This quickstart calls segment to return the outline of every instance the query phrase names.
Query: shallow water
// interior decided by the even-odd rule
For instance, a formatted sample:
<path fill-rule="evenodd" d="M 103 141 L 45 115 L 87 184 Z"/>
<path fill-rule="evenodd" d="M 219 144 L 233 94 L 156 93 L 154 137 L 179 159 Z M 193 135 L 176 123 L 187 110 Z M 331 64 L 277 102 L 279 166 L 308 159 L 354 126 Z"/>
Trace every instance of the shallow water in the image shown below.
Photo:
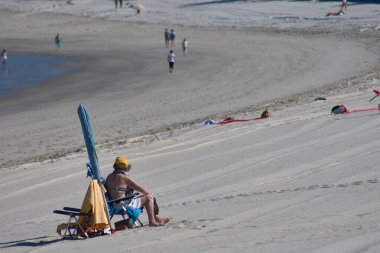
<path fill-rule="evenodd" d="M 64 63 L 70 59 L 67 57 L 41 55 L 8 55 L 8 67 L 6 71 L 1 68 L 0 73 L 0 96 L 7 95 L 17 90 L 39 84 L 48 79 L 77 71 L 77 69 L 73 68 L 65 67 L 63 63 Z"/>

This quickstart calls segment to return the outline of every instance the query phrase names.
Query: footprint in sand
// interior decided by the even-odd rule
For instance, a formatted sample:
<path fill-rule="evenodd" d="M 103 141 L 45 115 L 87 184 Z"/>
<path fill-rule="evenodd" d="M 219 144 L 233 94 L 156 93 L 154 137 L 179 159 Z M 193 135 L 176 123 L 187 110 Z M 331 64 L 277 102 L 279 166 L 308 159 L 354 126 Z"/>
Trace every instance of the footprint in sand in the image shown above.
<path fill-rule="evenodd" d="M 358 181 L 351 183 L 351 185 L 359 185 L 363 184 L 363 181 Z"/>
<path fill-rule="evenodd" d="M 211 222 L 217 221 L 222 219 L 216 218 L 212 218 L 214 219 L 207 219 L 189 220 L 181 220 L 175 223 L 169 224 L 168 227 L 175 228 L 179 228 L 198 229 L 202 229 L 206 227 Z"/>

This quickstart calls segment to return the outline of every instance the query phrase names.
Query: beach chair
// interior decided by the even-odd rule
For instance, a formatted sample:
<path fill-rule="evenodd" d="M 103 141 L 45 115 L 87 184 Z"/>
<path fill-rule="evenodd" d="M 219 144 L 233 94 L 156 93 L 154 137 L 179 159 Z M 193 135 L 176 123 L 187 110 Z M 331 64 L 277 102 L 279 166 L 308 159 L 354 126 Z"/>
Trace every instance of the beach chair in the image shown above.
<path fill-rule="evenodd" d="M 132 208 L 125 208 L 122 203 L 123 201 L 132 199 L 133 198 L 139 197 L 140 193 L 133 193 L 129 194 L 125 197 L 113 200 L 111 200 L 110 196 L 107 192 L 105 196 L 107 202 L 109 214 L 110 214 L 110 219 L 112 219 L 115 215 L 119 215 L 123 218 L 121 221 L 115 222 L 115 228 L 123 228 L 128 227 L 126 228 L 142 227 L 143 223 L 138 219 L 139 215 L 143 212 L 143 208 L 136 209 Z"/>
<path fill-rule="evenodd" d="M 115 222 L 115 228 L 120 227 L 136 228 L 143 227 L 143 223 L 139 220 L 139 216 L 143 211 L 143 207 L 135 209 L 136 208 L 125 208 L 121 202 L 127 200 L 134 198 L 138 198 L 142 197 L 141 193 L 136 192 L 128 194 L 126 197 L 118 199 L 111 200 L 108 193 L 105 194 L 105 198 L 107 202 L 109 214 L 111 220 L 115 215 L 119 215 L 123 218 L 121 221 Z M 154 200 L 154 211 L 155 215 L 159 215 L 159 208 L 155 197 Z"/>
<path fill-rule="evenodd" d="M 96 180 L 92 180 L 90 183 L 80 209 L 79 208 L 65 207 L 61 210 L 54 210 L 53 213 L 70 216 L 68 223 L 61 224 L 57 228 L 57 232 L 61 234 L 61 230 L 65 229 L 64 238 L 78 238 L 78 235 L 85 237 L 93 237 L 102 235 L 111 234 L 112 230 L 111 229 L 107 203 L 104 196 L 105 190 L 103 185 Z"/>
<path fill-rule="evenodd" d="M 67 239 L 76 239 L 80 236 L 87 238 L 89 237 L 82 226 L 80 224 L 78 218 L 81 216 L 85 216 L 83 217 L 88 218 L 88 214 L 86 213 L 82 213 L 81 214 L 80 209 L 66 208 L 62 208 L 65 210 L 54 210 L 53 213 L 63 215 L 69 216 L 68 222 L 57 226 L 57 231 L 60 235 L 63 229 L 65 230 L 64 235 L 63 233 L 62 238 Z"/>
<path fill-rule="evenodd" d="M 119 205 L 122 201 L 129 200 L 135 197 L 138 197 L 139 193 L 134 193 L 130 194 L 125 197 L 119 199 L 111 200 L 107 192 L 105 198 L 107 202 L 107 207 L 110 215 L 110 219 L 117 215 L 123 216 L 121 221 L 115 222 L 115 228 L 123 229 L 128 228 L 142 227 L 143 223 L 138 219 L 139 214 L 143 211 L 141 207 L 140 210 L 129 209 L 125 209 L 122 205 Z M 58 214 L 69 215 L 70 217 L 68 224 L 73 224 L 67 227 L 65 233 L 63 237 L 72 239 L 78 237 L 78 231 L 81 232 L 81 235 L 85 235 L 85 237 L 90 237 L 83 228 L 78 222 L 78 219 L 75 217 L 84 216 L 88 215 L 84 213 L 81 213 L 79 208 L 68 207 L 64 207 L 63 211 L 59 210 L 54 210 L 53 212 Z M 71 223 L 73 219 L 76 223 Z"/>

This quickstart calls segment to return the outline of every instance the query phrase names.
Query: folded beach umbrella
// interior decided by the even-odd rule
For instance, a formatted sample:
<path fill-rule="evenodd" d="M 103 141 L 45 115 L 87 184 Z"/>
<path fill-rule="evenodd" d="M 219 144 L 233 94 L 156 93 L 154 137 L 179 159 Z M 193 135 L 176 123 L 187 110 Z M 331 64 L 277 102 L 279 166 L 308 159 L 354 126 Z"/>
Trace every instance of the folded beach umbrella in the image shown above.
<path fill-rule="evenodd" d="M 98 196 L 97 201 L 99 201 L 102 199 L 103 206 L 106 213 L 106 216 L 108 220 L 107 224 L 110 224 L 110 216 L 108 210 L 106 206 L 105 192 L 106 192 L 103 186 L 104 179 L 102 177 L 96 152 L 96 148 L 91 125 L 89 114 L 86 108 L 83 104 L 80 104 L 77 111 L 81 124 L 84 138 L 86 146 L 89 159 L 89 163 L 87 163 L 91 177 L 94 179 L 91 183 L 92 185 L 94 181 L 97 182 L 98 186 L 96 189 L 100 189 L 101 194 L 96 196 Z"/>

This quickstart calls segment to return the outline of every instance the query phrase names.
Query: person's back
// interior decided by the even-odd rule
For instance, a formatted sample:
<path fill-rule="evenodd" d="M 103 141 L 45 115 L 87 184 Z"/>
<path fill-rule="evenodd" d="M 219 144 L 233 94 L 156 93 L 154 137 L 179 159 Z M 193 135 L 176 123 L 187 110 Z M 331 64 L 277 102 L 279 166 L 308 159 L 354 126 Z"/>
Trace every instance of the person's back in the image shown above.
<path fill-rule="evenodd" d="M 167 28 L 166 28 L 164 32 L 165 46 L 168 47 L 169 46 L 170 34 Z"/>
<path fill-rule="evenodd" d="M 176 35 L 174 31 L 175 30 L 171 30 L 170 36 L 170 40 L 175 40 Z"/>
<path fill-rule="evenodd" d="M 171 42 L 171 46 L 174 47 L 175 46 L 175 42 L 176 34 L 173 29 L 172 29 L 170 33 L 169 38 Z"/>
<path fill-rule="evenodd" d="M 175 56 L 174 52 L 171 51 L 168 56 L 168 62 L 175 62 Z"/>
<path fill-rule="evenodd" d="M 106 180 L 105 187 L 111 198 L 111 199 L 115 199 L 122 198 L 126 196 L 127 186 L 124 179 L 125 175 L 121 173 L 112 173 L 110 174 L 109 174 Z"/>

